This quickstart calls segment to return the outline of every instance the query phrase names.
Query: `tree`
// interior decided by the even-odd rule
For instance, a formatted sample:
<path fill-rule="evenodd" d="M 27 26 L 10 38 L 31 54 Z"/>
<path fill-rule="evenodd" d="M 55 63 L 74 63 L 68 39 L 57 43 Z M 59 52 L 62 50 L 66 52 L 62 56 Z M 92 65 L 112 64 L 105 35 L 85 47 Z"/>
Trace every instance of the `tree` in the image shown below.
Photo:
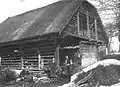
<path fill-rule="evenodd" d="M 120 43 L 120 1 L 117 5 L 118 11 L 117 9 L 118 15 L 117 16 L 116 25 L 119 31 L 118 38 Z"/>
<path fill-rule="evenodd" d="M 93 1 L 93 3 L 96 7 L 98 10 L 98 12 L 103 22 L 103 23 L 107 24 L 106 23 L 114 22 L 114 21 L 116 18 L 117 8 L 117 4 L 118 0 L 90 0 L 92 3 Z M 112 20 L 112 21 L 111 22 L 111 20 Z"/>
<path fill-rule="evenodd" d="M 118 5 L 118 1 L 120 0 L 89 0 L 92 4 L 93 2 L 93 6 L 94 4 L 98 10 L 98 12 L 102 20 L 104 27 L 105 31 L 106 30 L 108 38 L 109 38 L 109 44 L 108 45 L 109 49 L 111 49 L 110 46 L 112 41 L 112 37 L 118 36 L 119 32 L 118 34 L 118 25 L 120 27 L 119 23 L 118 18 L 120 19 L 120 17 L 118 17 L 118 15 L 120 12 L 120 11 L 118 12 L 120 5 Z"/>

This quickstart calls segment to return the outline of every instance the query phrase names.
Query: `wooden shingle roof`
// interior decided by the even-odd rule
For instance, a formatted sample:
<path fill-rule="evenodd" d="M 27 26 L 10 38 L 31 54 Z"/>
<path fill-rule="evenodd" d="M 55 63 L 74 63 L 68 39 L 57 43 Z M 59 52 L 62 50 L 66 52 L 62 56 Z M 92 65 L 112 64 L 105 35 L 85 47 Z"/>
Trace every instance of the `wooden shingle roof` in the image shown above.
<path fill-rule="evenodd" d="M 33 37 L 34 36 L 41 35 L 49 33 L 61 32 L 63 29 L 67 21 L 77 8 L 84 0 L 62 0 L 57 2 L 44 7 L 40 8 L 30 11 L 27 12 L 16 16 L 10 17 L 2 23 L 0 25 L 0 43 L 7 42 L 11 41 L 18 40 L 25 38 Z M 102 32 L 105 32 L 103 31 L 105 30 L 101 29 Z"/>

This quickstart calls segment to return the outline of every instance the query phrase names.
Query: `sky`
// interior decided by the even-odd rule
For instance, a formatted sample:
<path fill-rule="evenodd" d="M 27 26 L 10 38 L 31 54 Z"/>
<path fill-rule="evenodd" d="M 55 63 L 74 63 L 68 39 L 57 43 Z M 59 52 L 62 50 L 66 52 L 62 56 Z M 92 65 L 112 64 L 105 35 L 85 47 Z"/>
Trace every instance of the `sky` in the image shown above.
<path fill-rule="evenodd" d="M 0 17 L 0 23 L 9 17 L 23 13 L 28 11 L 31 10 L 42 7 L 55 2 L 60 1 L 58 0 L 1 0 L 0 3 L 0 14 L 1 12 Z M 95 4 L 98 5 L 99 5 L 99 3 L 94 1 L 95 0 L 87 0 L 90 2 L 95 5 Z M 108 19 L 102 22 L 107 22 L 112 20 L 108 20 Z M 105 15 L 105 13 L 102 14 Z M 104 17 L 105 19 L 105 16 Z"/>
<path fill-rule="evenodd" d="M 0 14 L 1 12 L 0 17 L 0 24 L 2 22 L 9 17 L 17 15 L 28 11 L 34 9 L 42 7 L 47 5 L 58 1 L 59 0 L 0 0 Z"/>

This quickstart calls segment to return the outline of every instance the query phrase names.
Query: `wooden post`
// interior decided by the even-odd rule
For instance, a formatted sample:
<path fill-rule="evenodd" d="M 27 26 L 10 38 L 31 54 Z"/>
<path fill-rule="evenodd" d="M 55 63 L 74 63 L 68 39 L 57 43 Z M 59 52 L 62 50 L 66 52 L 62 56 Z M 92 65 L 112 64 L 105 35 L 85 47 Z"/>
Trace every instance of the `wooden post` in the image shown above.
<path fill-rule="evenodd" d="M 0 65 L 1 67 L 1 63 L 2 57 L 0 57 Z"/>
<path fill-rule="evenodd" d="M 80 21 L 79 14 L 79 10 L 77 13 L 77 24 L 78 36 L 80 36 Z"/>
<path fill-rule="evenodd" d="M 98 37 L 97 28 L 97 20 L 95 18 L 95 31 L 96 41 L 98 41 Z"/>
<path fill-rule="evenodd" d="M 89 13 L 88 10 L 86 16 L 87 14 L 87 35 L 89 39 L 91 39 L 90 30 L 90 29 L 89 25 L 90 27 L 89 22 Z"/>
<path fill-rule="evenodd" d="M 22 45 L 20 45 L 20 51 L 18 51 L 19 56 L 21 60 L 21 69 L 25 68 L 24 67 L 24 61 L 23 56 Z"/>
<path fill-rule="evenodd" d="M 59 50 L 60 46 L 59 44 L 56 48 L 56 53 L 55 54 L 57 65 L 58 68 L 60 63 L 59 58 Z"/>
<path fill-rule="evenodd" d="M 43 70 L 44 66 L 44 59 L 41 59 L 41 67 Z"/>
<path fill-rule="evenodd" d="M 38 57 L 38 68 L 40 71 L 41 67 L 41 57 L 39 49 L 37 49 Z"/>
<path fill-rule="evenodd" d="M 23 62 L 23 57 L 21 57 L 21 68 L 22 70 L 24 65 Z"/>
<path fill-rule="evenodd" d="M 38 54 L 38 65 L 39 71 L 41 68 L 41 56 L 42 55 Z"/>

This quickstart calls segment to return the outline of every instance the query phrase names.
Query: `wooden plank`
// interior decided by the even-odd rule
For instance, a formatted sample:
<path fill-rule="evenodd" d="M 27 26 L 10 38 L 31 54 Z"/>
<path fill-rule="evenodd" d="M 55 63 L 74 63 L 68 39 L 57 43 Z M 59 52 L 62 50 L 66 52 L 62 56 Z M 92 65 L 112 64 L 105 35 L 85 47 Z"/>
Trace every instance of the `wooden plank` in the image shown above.
<path fill-rule="evenodd" d="M 78 33 L 78 36 L 80 36 L 80 21 L 79 14 L 79 10 L 77 13 L 77 24 L 78 28 L 77 26 Z"/>
<path fill-rule="evenodd" d="M 49 51 L 55 51 L 56 46 L 55 48 L 55 46 L 51 46 L 47 47 L 41 47 L 35 48 L 31 49 L 33 48 L 23 49 L 23 52 L 37 52 L 37 50 L 42 51 L 43 51 L 43 52 L 48 50 Z"/>
<path fill-rule="evenodd" d="M 39 51 L 38 58 L 38 65 L 40 71 L 41 68 L 41 56 Z"/>
<path fill-rule="evenodd" d="M 87 13 L 88 15 L 88 11 L 82 9 L 78 12 L 80 12 L 86 15 Z M 89 12 L 89 16 L 92 18 L 96 18 L 93 14 Z"/>
<path fill-rule="evenodd" d="M 47 49 L 54 49 L 56 47 L 53 45 L 46 45 L 48 46 L 44 46 L 40 47 L 41 46 L 35 47 L 25 47 L 22 49 L 23 51 L 26 50 L 33 50 L 34 51 Z"/>
<path fill-rule="evenodd" d="M 4 59 L 3 58 L 4 63 L 3 61 L 2 65 L 13 67 L 16 67 L 13 65 L 17 65 L 18 64 L 20 68 L 20 65 L 22 69 L 24 65 L 23 64 L 24 59 L 25 60 L 29 62 L 27 63 L 35 63 L 38 65 L 35 67 L 40 67 L 38 57 L 39 53 L 37 52 L 38 50 L 42 53 L 39 54 L 42 54 L 41 58 L 45 58 L 45 60 L 47 56 L 47 58 L 51 58 L 52 59 L 54 57 L 55 53 L 55 43 L 54 42 L 50 43 L 42 44 L 39 46 L 38 44 L 37 46 L 30 44 L 28 45 L 24 45 L 23 47 L 23 44 L 21 49 L 18 49 L 21 51 L 17 53 L 14 52 L 14 48 L 11 48 L 7 50 L 4 54 L 1 55 L 5 57 L 3 57 Z M 9 55 L 11 56 L 8 56 Z M 10 58 L 11 57 L 13 58 Z M 5 59 L 7 60 L 4 60 Z"/>
<path fill-rule="evenodd" d="M 49 57 L 55 57 L 55 55 L 49 55 L 45 56 L 41 56 L 42 58 Z"/>
<path fill-rule="evenodd" d="M 40 52 L 41 57 L 43 55 L 48 55 L 55 54 L 55 52 Z M 30 52 L 32 53 L 28 52 L 26 53 L 24 53 L 23 56 L 31 56 L 35 53 Z M 37 55 L 38 55 L 38 53 L 34 54 Z"/>
<path fill-rule="evenodd" d="M 95 19 L 94 23 L 95 21 L 95 34 L 96 38 L 95 38 L 97 42 L 98 40 L 98 33 L 97 24 L 97 20 Z"/>
<path fill-rule="evenodd" d="M 19 60 L 2 60 L 2 63 L 11 61 L 12 62 L 22 62 Z"/>
<path fill-rule="evenodd" d="M 89 13 L 88 10 L 86 15 L 87 17 L 87 35 L 89 39 L 91 39 L 91 35 L 90 32 L 92 31 L 90 31 L 89 18 Z"/>
<path fill-rule="evenodd" d="M 59 44 L 56 48 L 55 56 L 57 64 L 57 67 L 59 67 L 60 63 L 59 54 L 59 50 L 60 46 Z"/>
<path fill-rule="evenodd" d="M 46 55 L 54 55 L 56 53 L 54 52 L 50 52 L 48 53 L 41 53 L 41 56 Z"/>
<path fill-rule="evenodd" d="M 29 43 L 23 44 L 23 47 L 28 46 L 43 46 L 49 44 L 47 45 L 52 44 L 54 44 L 54 40 L 48 40 L 44 41 L 41 41 Z"/>

